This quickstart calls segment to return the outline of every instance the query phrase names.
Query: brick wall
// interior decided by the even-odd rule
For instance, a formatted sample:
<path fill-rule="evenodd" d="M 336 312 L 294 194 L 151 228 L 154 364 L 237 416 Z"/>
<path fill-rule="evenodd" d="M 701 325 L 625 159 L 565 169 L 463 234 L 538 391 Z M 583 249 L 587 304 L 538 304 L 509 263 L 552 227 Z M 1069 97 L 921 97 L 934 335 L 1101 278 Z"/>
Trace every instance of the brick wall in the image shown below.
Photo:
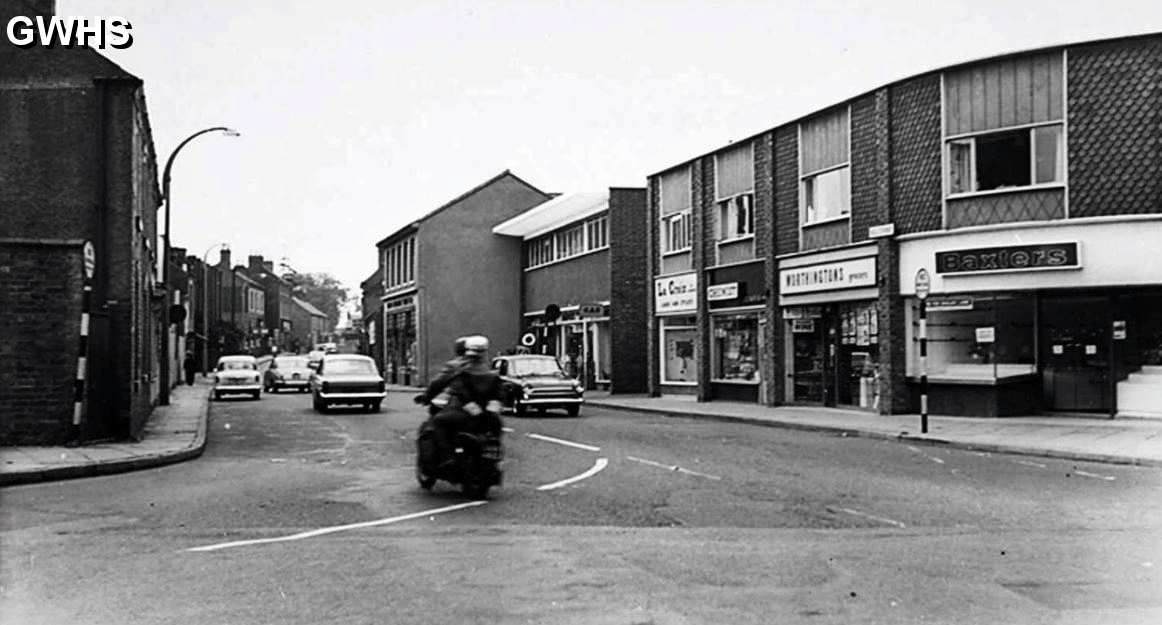
<path fill-rule="evenodd" d="M 1068 52 L 1068 154 L 1069 214 L 1073 217 L 1157 212 L 1162 209 L 1162 51 L 1162 35 L 1148 38 L 1120 41 L 1070 48 Z"/>
<path fill-rule="evenodd" d="M 77 349 L 81 312 L 81 250 L 79 245 L 35 245 L 13 244 L 0 241 L 0 445 L 52 444 L 69 440 L 73 410 L 73 391 L 77 368 Z"/>
<path fill-rule="evenodd" d="M 705 287 L 706 277 L 703 271 L 713 260 L 713 245 L 715 221 L 712 214 L 715 196 L 714 160 L 712 155 L 701 158 L 694 166 L 692 181 L 694 196 L 692 214 L 693 252 L 693 269 L 698 275 L 697 308 L 697 347 L 696 351 L 697 383 L 697 396 L 699 401 L 705 401 L 711 398 L 710 371 L 710 321 Z"/>
<path fill-rule="evenodd" d="M 897 234 L 903 234 L 941 229 L 942 225 L 941 174 L 941 145 L 940 74 L 930 74 L 890 87 L 890 112 L 891 193 L 893 216 Z"/>
<path fill-rule="evenodd" d="M 610 190 L 609 211 L 610 251 L 610 295 L 611 307 L 610 324 L 612 356 L 611 361 L 611 393 L 647 393 L 647 377 L 649 368 L 647 331 L 649 300 L 651 296 L 648 246 L 647 241 L 650 221 L 647 206 L 647 194 L 645 189 L 631 188 L 615 188 Z"/>
<path fill-rule="evenodd" d="M 654 276 L 658 274 L 660 269 L 658 220 L 659 216 L 659 175 L 647 178 L 646 198 L 647 218 L 646 232 L 648 273 L 646 303 L 646 358 L 647 368 L 646 372 L 647 392 L 652 396 L 660 395 L 659 376 L 659 327 L 654 307 Z"/>
<path fill-rule="evenodd" d="M 774 185 L 776 236 L 776 255 L 799 252 L 799 227 L 798 133 L 796 125 L 787 125 L 776 130 L 774 140 Z"/>

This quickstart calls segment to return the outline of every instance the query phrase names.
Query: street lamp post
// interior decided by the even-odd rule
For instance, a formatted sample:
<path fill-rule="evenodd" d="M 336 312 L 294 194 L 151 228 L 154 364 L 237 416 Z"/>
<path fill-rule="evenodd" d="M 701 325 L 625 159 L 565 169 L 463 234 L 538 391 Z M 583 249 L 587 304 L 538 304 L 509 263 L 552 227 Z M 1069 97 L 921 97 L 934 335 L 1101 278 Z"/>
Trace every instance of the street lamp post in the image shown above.
<path fill-rule="evenodd" d="M 169 273 L 171 240 L 170 219 L 172 199 L 170 189 L 171 171 L 174 160 L 180 151 L 195 138 L 211 132 L 222 132 L 228 136 L 240 136 L 239 132 L 227 127 L 212 127 L 195 132 L 179 143 L 170 155 L 164 168 L 162 181 L 163 187 L 162 194 L 165 201 L 164 232 L 162 262 L 162 272 L 163 290 L 165 294 L 165 303 L 162 308 L 163 334 L 159 374 L 160 388 L 159 405 L 168 405 L 170 390 L 170 307 L 172 303 L 172 294 L 169 282 Z"/>
<path fill-rule="evenodd" d="M 202 310 L 203 316 L 202 359 L 202 373 L 204 377 L 206 373 L 208 365 L 208 348 L 210 333 L 208 322 L 208 294 L 209 290 L 208 269 L 208 256 L 210 252 L 219 247 L 228 249 L 228 243 L 218 243 L 208 247 L 202 257 L 203 267 L 203 276 L 202 297 L 203 303 Z"/>

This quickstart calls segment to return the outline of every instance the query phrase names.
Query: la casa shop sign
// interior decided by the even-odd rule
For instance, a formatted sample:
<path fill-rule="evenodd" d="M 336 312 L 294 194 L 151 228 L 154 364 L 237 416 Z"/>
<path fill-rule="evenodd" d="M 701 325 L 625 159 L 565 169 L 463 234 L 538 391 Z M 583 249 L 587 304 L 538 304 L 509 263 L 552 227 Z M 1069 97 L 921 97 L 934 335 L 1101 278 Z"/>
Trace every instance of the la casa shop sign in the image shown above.
<path fill-rule="evenodd" d="M 684 311 L 694 311 L 697 307 L 698 282 L 696 273 L 690 273 L 655 279 L 655 311 L 659 314 L 663 314 Z"/>

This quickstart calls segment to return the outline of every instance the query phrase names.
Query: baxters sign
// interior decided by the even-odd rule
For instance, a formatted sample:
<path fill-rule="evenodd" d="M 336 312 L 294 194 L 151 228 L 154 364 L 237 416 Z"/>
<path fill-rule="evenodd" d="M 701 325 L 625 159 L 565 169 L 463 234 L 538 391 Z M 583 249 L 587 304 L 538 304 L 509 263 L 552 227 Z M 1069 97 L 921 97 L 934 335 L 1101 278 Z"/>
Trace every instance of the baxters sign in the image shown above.
<path fill-rule="evenodd" d="M 655 313 L 660 314 L 666 314 L 680 312 L 692 312 L 696 310 L 698 289 L 696 272 L 655 279 Z"/>

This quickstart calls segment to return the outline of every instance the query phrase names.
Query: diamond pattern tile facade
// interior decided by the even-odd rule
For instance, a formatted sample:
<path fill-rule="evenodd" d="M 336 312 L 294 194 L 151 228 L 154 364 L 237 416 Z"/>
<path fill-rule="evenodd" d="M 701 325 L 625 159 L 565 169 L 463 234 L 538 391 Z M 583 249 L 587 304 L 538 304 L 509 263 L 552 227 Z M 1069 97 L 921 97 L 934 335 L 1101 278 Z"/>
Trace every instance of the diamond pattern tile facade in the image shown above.
<path fill-rule="evenodd" d="M 1162 35 L 1147 38 L 1112 42 L 1069 48 L 1067 65 L 1068 117 L 1069 213 L 1071 217 L 1146 213 L 1162 211 L 1162 61 Z"/>
<path fill-rule="evenodd" d="M 799 252 L 798 219 L 799 210 L 798 185 L 798 145 L 797 126 L 789 125 L 776 129 L 774 152 L 775 157 L 774 170 L 774 188 L 777 255 Z"/>
<path fill-rule="evenodd" d="M 852 221 L 851 236 L 853 243 L 866 240 L 869 226 L 885 223 L 889 220 L 887 209 L 888 124 L 887 89 L 882 90 L 854 101 L 851 106 L 851 149 Z"/>
<path fill-rule="evenodd" d="M 941 229 L 941 147 L 940 74 L 930 74 L 891 87 L 890 151 L 891 155 L 891 210 L 897 234 L 903 234 Z"/>
<path fill-rule="evenodd" d="M 1059 189 L 1017 192 L 948 200 L 946 212 L 947 225 L 949 229 L 978 225 L 1032 221 L 1040 221 L 1061 219 L 1065 218 L 1064 201 L 1064 191 Z"/>

